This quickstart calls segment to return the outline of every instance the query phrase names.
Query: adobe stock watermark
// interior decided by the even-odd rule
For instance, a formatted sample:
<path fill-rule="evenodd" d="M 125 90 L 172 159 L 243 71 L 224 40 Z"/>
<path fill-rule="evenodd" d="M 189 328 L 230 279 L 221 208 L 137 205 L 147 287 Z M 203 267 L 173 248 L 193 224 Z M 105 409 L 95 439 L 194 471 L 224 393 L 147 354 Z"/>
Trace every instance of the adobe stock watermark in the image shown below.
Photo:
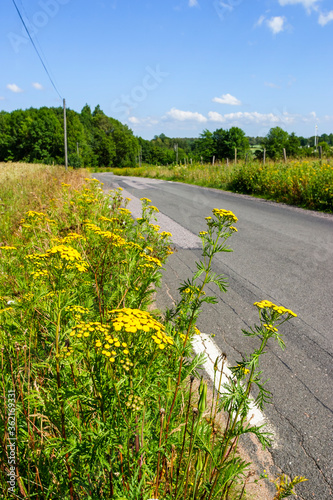
<path fill-rule="evenodd" d="M 62 6 L 67 4 L 72 0 L 40 0 L 38 4 L 41 9 L 35 12 L 30 20 L 23 16 L 22 16 L 27 27 L 28 28 L 32 38 L 37 35 L 37 34 L 42 28 L 46 27 L 50 20 L 55 17 L 59 12 Z M 12 32 L 8 32 L 7 36 L 15 53 L 18 53 L 22 45 L 29 43 L 29 38 L 24 27 L 23 26 L 20 34 Z"/>
<path fill-rule="evenodd" d="M 9 492 L 15 494 L 16 484 L 16 399 L 14 390 L 9 390 L 7 394 L 8 421 L 7 429 L 8 435 L 7 451 L 8 459 L 9 479 L 7 480 Z"/>
<path fill-rule="evenodd" d="M 163 80 L 169 76 L 169 73 L 163 72 L 157 64 L 154 70 L 149 66 L 145 67 L 146 73 L 142 80 L 141 84 L 133 87 L 129 94 L 123 94 L 111 103 L 112 112 L 118 115 L 119 119 L 126 119 L 139 104 L 146 100 L 150 92 L 156 90 Z"/>
<path fill-rule="evenodd" d="M 221 21 L 223 21 L 227 16 L 233 12 L 234 8 L 238 6 L 242 3 L 243 3 L 243 0 L 214 0 L 214 3 L 213 3 L 215 10 Z"/>

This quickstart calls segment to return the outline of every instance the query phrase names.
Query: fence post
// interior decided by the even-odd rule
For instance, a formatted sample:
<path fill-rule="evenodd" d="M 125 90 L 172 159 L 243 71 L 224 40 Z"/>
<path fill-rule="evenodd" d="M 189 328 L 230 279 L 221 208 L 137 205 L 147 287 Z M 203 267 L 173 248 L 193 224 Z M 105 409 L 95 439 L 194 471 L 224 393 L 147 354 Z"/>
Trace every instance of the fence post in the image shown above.
<path fill-rule="evenodd" d="M 263 154 L 263 163 L 265 166 L 266 156 L 266 150 L 264 147 Z"/>
<path fill-rule="evenodd" d="M 284 147 L 283 150 L 284 161 L 286 164 L 287 160 L 286 150 Z"/>
<path fill-rule="evenodd" d="M 237 148 L 235 148 L 235 160 L 234 161 L 236 166 L 237 162 Z"/>

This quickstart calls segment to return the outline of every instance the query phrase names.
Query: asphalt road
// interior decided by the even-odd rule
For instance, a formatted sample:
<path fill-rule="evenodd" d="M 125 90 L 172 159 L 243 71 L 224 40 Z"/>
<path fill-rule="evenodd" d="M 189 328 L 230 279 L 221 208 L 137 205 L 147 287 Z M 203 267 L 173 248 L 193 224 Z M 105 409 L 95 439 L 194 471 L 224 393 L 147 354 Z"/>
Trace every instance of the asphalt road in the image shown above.
<path fill-rule="evenodd" d="M 225 208 L 233 211 L 239 219 L 237 225 L 238 231 L 229 241 L 234 253 L 219 254 L 215 262 L 215 272 L 225 274 L 229 281 L 228 293 L 222 294 L 214 289 L 218 299 L 218 304 L 206 306 L 197 325 L 203 332 L 216 334 L 215 341 L 231 363 L 240 359 L 240 353 L 249 353 L 257 346 L 254 340 L 244 337 L 240 330 L 257 322 L 257 312 L 252 303 L 265 298 L 297 312 L 298 317 L 283 326 L 282 331 L 287 348 L 283 351 L 271 342 L 261 363 L 265 377 L 269 379 L 268 386 L 273 395 L 273 404 L 266 407 L 265 414 L 276 433 L 275 445 L 270 451 L 276 467 L 291 476 L 300 475 L 307 477 L 310 481 L 297 486 L 298 498 L 324 500 L 333 499 L 333 418 L 332 354 L 333 349 L 333 217 L 258 199 L 211 189 L 157 180 L 114 176 L 111 172 L 95 175 L 107 186 L 114 187 L 121 186 L 132 199 L 132 208 L 138 211 L 138 198 L 145 197 L 151 199 L 163 215 L 160 220 L 163 229 L 173 233 L 177 250 L 170 258 L 164 272 L 162 288 L 157 297 L 158 306 L 162 309 L 171 305 L 176 298 L 178 285 L 195 271 L 195 263 L 200 257 L 199 239 L 195 236 L 206 227 L 204 217 L 211 215 L 212 208 Z"/>

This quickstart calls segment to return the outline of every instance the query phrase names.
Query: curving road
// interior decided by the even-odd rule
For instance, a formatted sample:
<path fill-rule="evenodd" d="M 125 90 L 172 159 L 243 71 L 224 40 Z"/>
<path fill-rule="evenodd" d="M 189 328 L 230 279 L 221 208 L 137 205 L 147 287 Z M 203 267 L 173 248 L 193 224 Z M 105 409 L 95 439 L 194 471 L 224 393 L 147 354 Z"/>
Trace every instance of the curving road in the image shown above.
<path fill-rule="evenodd" d="M 160 309 L 171 305 L 176 298 L 179 283 L 191 275 L 195 269 L 195 261 L 200 258 L 200 241 L 196 235 L 206 227 L 204 217 L 210 215 L 213 208 L 225 208 L 233 211 L 238 217 L 238 231 L 229 241 L 234 253 L 219 254 L 215 262 L 215 271 L 227 275 L 230 286 L 226 294 L 217 293 L 218 303 L 204 310 L 197 325 L 203 332 L 216 334 L 215 340 L 220 349 L 226 353 L 231 364 L 240 359 L 240 353 L 251 352 L 256 346 L 253 340 L 244 337 L 240 332 L 257 321 L 257 312 L 252 303 L 265 298 L 295 311 L 299 316 L 282 327 L 287 349 L 283 351 L 271 342 L 261 364 L 265 376 L 269 378 L 268 387 L 273 395 L 273 404 L 267 407 L 265 414 L 276 433 L 276 444 L 270 451 L 276 467 L 291 476 L 302 475 L 308 478 L 308 482 L 297 486 L 298 499 L 328 500 L 333 498 L 332 466 L 333 462 L 333 388 L 332 379 L 333 325 L 333 216 L 321 214 L 258 199 L 217 190 L 158 180 L 115 176 L 110 172 L 96 175 L 109 188 L 121 186 L 132 199 L 130 208 L 139 216 L 139 198 L 148 196 L 161 212 L 159 222 L 163 229 L 172 232 L 177 251 L 170 257 L 164 274 L 162 287 L 157 299 Z"/>

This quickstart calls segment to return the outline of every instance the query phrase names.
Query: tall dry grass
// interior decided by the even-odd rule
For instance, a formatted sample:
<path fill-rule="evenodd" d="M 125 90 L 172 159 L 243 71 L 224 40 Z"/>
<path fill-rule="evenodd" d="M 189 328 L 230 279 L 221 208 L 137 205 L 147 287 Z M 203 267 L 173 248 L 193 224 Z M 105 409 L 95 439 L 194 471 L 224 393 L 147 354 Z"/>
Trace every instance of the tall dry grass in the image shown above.
<path fill-rule="evenodd" d="M 87 171 L 83 170 L 67 170 L 61 166 L 51 166 L 39 164 L 17 163 L 7 163 L 0 163 L 0 244 L 7 244 L 10 239 L 11 234 L 17 229 L 24 212 L 28 210 L 44 211 L 49 205 L 51 200 L 58 205 L 62 207 L 63 199 L 63 192 L 61 188 L 61 183 L 69 183 L 78 190 L 83 185 L 85 176 L 87 178 Z"/>

